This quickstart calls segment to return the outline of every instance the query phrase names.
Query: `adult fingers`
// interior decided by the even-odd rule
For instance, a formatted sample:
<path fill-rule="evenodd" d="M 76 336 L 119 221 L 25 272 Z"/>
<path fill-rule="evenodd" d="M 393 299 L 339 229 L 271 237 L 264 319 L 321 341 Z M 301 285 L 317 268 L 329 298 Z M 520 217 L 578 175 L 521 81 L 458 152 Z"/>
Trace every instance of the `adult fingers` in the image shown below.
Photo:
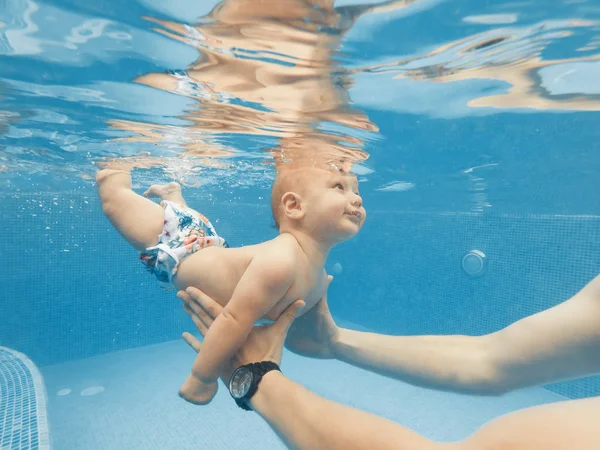
<path fill-rule="evenodd" d="M 193 287 L 188 287 L 185 291 L 187 295 L 191 298 L 191 301 L 189 302 L 190 306 L 197 305 L 201 307 L 213 320 L 223 311 L 223 307 L 217 302 L 206 294 L 198 289 Z"/>
<path fill-rule="evenodd" d="M 189 345 L 198 353 L 200 352 L 202 344 L 196 337 L 191 334 L 187 332 L 184 332 L 182 336 L 185 342 Z"/>
<path fill-rule="evenodd" d="M 306 303 L 302 300 L 296 300 L 293 304 L 287 307 L 277 320 L 273 326 L 285 337 L 291 325 L 297 316 L 304 307 Z"/>
<path fill-rule="evenodd" d="M 193 320 L 195 316 L 201 320 L 208 329 L 214 320 L 212 316 L 199 304 L 188 294 L 184 291 L 178 291 L 177 297 L 184 301 L 184 308 Z"/>
<path fill-rule="evenodd" d="M 209 327 L 195 312 L 188 305 L 184 305 L 184 309 L 202 335 L 203 336 L 205 336 L 207 332 Z"/>

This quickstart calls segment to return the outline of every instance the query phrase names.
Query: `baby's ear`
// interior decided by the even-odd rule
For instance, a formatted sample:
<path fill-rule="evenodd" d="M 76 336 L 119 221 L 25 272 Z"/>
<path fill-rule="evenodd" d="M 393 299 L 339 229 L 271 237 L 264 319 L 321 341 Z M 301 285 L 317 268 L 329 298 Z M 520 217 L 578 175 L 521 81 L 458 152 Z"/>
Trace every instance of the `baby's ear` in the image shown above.
<path fill-rule="evenodd" d="M 286 192 L 282 197 L 281 203 L 283 212 L 285 216 L 294 219 L 301 219 L 304 215 L 304 210 L 303 205 L 302 198 L 299 194 L 292 192 Z"/>

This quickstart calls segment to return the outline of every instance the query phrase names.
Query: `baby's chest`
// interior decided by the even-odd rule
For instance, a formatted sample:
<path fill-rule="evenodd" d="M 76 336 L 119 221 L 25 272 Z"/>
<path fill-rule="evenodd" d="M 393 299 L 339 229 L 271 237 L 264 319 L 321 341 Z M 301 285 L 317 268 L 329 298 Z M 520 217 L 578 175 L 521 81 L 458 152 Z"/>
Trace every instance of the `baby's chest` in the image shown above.
<path fill-rule="evenodd" d="M 272 312 L 275 318 L 279 316 L 285 309 L 295 301 L 299 299 L 303 300 L 305 303 L 304 312 L 309 310 L 326 294 L 326 275 L 324 271 L 321 273 L 312 276 L 300 277 L 295 282 L 285 296 L 273 310 Z"/>

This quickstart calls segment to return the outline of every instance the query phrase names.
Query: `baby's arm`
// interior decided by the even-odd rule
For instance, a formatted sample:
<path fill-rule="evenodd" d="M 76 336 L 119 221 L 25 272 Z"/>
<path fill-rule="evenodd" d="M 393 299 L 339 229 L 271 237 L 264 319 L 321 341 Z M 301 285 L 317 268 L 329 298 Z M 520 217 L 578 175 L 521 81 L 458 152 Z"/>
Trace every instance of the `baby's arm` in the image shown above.
<path fill-rule="evenodd" d="M 216 392 L 216 383 L 222 366 L 243 343 L 257 320 L 263 317 L 285 296 L 294 281 L 295 263 L 291 255 L 267 251 L 255 257 L 246 270 L 235 289 L 232 298 L 214 322 L 206 335 L 201 350 L 194 363 L 192 372 L 180 390 L 180 396 L 195 404 L 208 404 Z"/>

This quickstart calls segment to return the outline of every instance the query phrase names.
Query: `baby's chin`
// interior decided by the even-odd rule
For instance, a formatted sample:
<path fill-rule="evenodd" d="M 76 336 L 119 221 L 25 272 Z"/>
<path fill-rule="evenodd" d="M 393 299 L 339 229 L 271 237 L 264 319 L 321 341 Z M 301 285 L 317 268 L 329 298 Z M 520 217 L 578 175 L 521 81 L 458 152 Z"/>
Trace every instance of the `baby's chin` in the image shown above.
<path fill-rule="evenodd" d="M 336 234 L 335 238 L 339 241 L 343 242 L 351 239 L 359 233 L 362 224 L 354 224 L 349 226 L 347 225 Z"/>

